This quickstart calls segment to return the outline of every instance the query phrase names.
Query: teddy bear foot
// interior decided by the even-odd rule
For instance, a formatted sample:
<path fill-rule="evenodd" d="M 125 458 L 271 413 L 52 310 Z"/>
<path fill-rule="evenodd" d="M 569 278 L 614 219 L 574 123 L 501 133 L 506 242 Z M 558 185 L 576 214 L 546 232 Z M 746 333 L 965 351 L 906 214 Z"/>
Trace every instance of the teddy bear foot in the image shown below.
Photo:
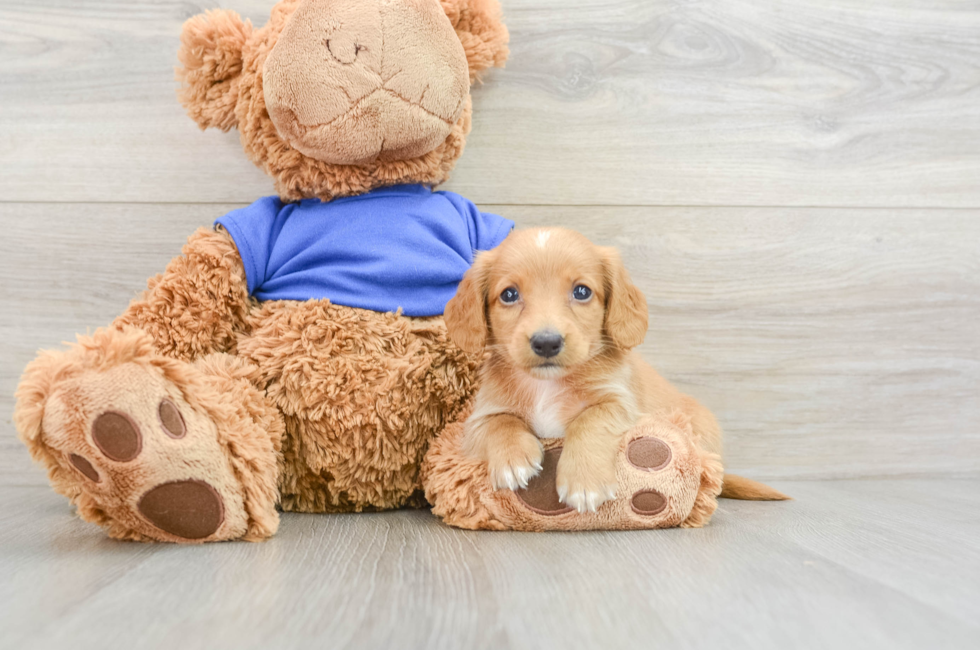
<path fill-rule="evenodd" d="M 423 468 L 426 494 L 433 506 L 433 512 L 449 524 L 465 528 L 530 531 L 639 529 L 701 526 L 707 522 L 714 510 L 724 471 L 716 455 L 703 452 L 694 445 L 687 417 L 679 413 L 662 413 L 642 419 L 624 438 L 617 460 L 617 497 L 601 505 L 595 512 L 579 513 L 560 499 L 556 486 L 557 465 L 562 451 L 560 439 L 546 440 L 542 471 L 530 481 L 527 487 L 516 491 L 492 489 L 485 466 L 462 455 L 460 448 L 462 425 L 458 423 L 447 428 L 433 444 Z"/>
<path fill-rule="evenodd" d="M 542 471 L 530 481 L 527 487 L 515 491 L 516 497 L 528 510 L 543 515 L 552 516 L 572 512 L 573 508 L 561 501 L 556 486 L 557 467 L 562 451 L 562 447 L 554 447 L 545 452 Z M 666 468 L 672 459 L 672 452 L 670 446 L 659 438 L 651 436 L 641 436 L 631 442 L 626 455 L 638 471 L 655 472 Z M 638 515 L 654 518 L 664 514 L 671 499 L 655 487 L 645 486 L 636 486 L 636 491 L 629 495 L 621 495 L 627 498 L 629 507 Z M 621 497 L 619 507 L 626 507 L 626 502 Z M 611 504 L 605 507 L 606 512 L 615 506 Z M 679 523 L 674 515 L 675 525 Z"/>
<path fill-rule="evenodd" d="M 102 332 L 65 353 L 49 353 L 28 369 L 19 392 L 18 425 L 24 424 L 30 409 L 42 413 L 39 430 L 19 426 L 32 453 L 47 464 L 54 487 L 74 500 L 82 518 L 104 526 L 116 538 L 176 542 L 198 542 L 267 537 L 275 531 L 278 518 L 275 508 L 277 443 L 262 426 L 276 430 L 274 413 L 262 410 L 261 395 L 247 382 L 247 368 L 233 358 L 215 354 L 194 364 L 166 358 L 140 347 L 139 333 Z M 117 348 L 118 359 L 106 359 L 106 346 Z M 93 347 L 102 347 L 102 355 L 92 355 Z M 31 405 L 30 393 L 42 400 Z"/>
<path fill-rule="evenodd" d="M 53 394 L 45 408 L 45 443 L 60 449 L 78 474 L 76 487 L 104 506 L 108 514 L 140 535 L 167 541 L 199 541 L 240 537 L 245 533 L 245 513 L 241 490 L 217 440 L 216 424 L 205 414 L 191 408 L 174 389 L 135 364 L 125 364 L 106 372 L 71 380 Z"/>

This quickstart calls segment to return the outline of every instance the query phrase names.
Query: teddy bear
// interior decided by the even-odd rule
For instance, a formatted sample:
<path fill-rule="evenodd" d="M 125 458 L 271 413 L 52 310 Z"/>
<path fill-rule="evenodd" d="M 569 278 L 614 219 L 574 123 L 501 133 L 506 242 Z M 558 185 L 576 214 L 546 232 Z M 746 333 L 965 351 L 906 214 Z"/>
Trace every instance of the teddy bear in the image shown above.
<path fill-rule="evenodd" d="M 238 129 L 245 154 L 274 180 L 277 194 L 218 218 L 214 227 L 193 233 L 182 250 L 116 320 L 64 349 L 44 351 L 27 366 L 17 392 L 14 424 L 34 459 L 46 467 L 53 488 L 70 499 L 83 519 L 102 526 L 112 538 L 186 543 L 266 539 L 276 533 L 280 512 L 348 512 L 381 510 L 422 502 L 420 464 L 432 438 L 457 418 L 474 391 L 479 357 L 460 351 L 447 336 L 441 313 L 478 250 L 492 249 L 511 231 L 512 221 L 482 212 L 462 196 L 433 189 L 445 181 L 462 152 L 471 123 L 471 86 L 485 69 L 505 64 L 508 36 L 497 0 L 280 0 L 266 25 L 257 29 L 230 10 L 216 10 L 191 18 L 182 28 L 178 73 L 180 102 L 201 128 Z"/>

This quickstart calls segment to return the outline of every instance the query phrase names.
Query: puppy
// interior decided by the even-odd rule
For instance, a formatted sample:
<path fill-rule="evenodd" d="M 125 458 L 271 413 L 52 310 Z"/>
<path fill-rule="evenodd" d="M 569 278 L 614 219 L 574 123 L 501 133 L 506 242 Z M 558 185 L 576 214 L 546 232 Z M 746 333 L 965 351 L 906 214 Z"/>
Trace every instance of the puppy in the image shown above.
<path fill-rule="evenodd" d="M 559 228 L 516 230 L 498 248 L 480 254 L 445 310 L 445 321 L 451 338 L 463 350 L 473 353 L 489 350 L 473 413 L 465 424 L 463 452 L 486 463 L 495 488 L 524 488 L 541 469 L 543 450 L 539 438 L 565 438 L 557 470 L 556 488 L 562 501 L 580 512 L 593 511 L 616 495 L 615 461 L 622 437 L 643 414 L 679 408 L 691 418 L 696 443 L 706 450 L 721 454 L 721 431 L 712 413 L 663 379 L 631 349 L 643 342 L 648 323 L 646 298 L 631 281 L 615 249 L 595 246 L 579 233 Z"/>

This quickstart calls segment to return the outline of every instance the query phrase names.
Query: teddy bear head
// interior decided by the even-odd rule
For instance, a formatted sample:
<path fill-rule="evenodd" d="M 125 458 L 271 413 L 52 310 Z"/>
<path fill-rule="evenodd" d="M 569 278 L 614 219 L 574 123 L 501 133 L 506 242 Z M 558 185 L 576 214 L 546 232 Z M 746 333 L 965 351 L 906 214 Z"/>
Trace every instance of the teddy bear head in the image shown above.
<path fill-rule="evenodd" d="M 438 184 L 445 181 L 463 149 L 471 118 L 470 86 L 487 67 L 504 65 L 508 36 L 497 0 L 282 0 L 273 7 L 269 22 L 258 30 L 233 11 L 217 10 L 193 17 L 183 27 L 177 72 L 180 102 L 201 128 L 238 129 L 247 156 L 274 179 L 278 193 L 286 202 L 315 197 L 324 200 L 363 193 L 382 186 L 404 183 Z"/>

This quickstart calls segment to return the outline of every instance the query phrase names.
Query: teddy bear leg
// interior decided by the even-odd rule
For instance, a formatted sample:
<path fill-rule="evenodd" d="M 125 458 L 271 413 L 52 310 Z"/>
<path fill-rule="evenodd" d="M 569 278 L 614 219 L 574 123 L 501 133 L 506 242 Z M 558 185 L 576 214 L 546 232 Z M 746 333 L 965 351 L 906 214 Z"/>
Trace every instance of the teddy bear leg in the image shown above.
<path fill-rule="evenodd" d="M 492 489 L 485 464 L 466 457 L 461 450 L 462 422 L 447 427 L 431 445 L 422 468 L 426 496 L 433 505 L 433 512 L 448 524 L 470 529 L 555 530 L 596 530 L 704 526 L 714 511 L 723 473 L 718 455 L 698 449 L 687 415 L 677 411 L 645 417 L 625 435 L 617 461 L 617 498 L 603 504 L 596 512 L 579 513 L 560 501 L 556 487 L 557 464 L 562 452 L 562 440 L 556 439 L 544 440 L 545 452 L 542 471 L 530 481 L 528 487 L 517 491 Z"/>
<path fill-rule="evenodd" d="M 282 417 L 253 382 L 257 374 L 254 367 L 226 354 L 211 354 L 189 363 L 157 353 L 151 336 L 141 330 L 127 327 L 99 330 L 63 351 L 46 351 L 27 367 L 17 393 L 15 424 L 34 458 L 46 466 L 54 489 L 70 498 L 83 519 L 103 526 L 113 538 L 191 543 L 236 539 L 259 540 L 273 535 L 279 523 L 276 509 L 278 460 L 283 428 Z"/>
<path fill-rule="evenodd" d="M 270 300 L 253 313 L 251 331 L 238 340 L 238 355 L 254 364 L 262 373 L 261 387 L 282 412 L 286 424 L 280 480 L 281 509 L 294 512 L 358 512 L 398 508 L 417 500 L 420 462 L 433 437 L 454 419 L 475 390 L 478 356 L 464 354 L 449 341 L 441 318 L 411 318 L 336 305 L 323 301 L 291 302 Z"/>

